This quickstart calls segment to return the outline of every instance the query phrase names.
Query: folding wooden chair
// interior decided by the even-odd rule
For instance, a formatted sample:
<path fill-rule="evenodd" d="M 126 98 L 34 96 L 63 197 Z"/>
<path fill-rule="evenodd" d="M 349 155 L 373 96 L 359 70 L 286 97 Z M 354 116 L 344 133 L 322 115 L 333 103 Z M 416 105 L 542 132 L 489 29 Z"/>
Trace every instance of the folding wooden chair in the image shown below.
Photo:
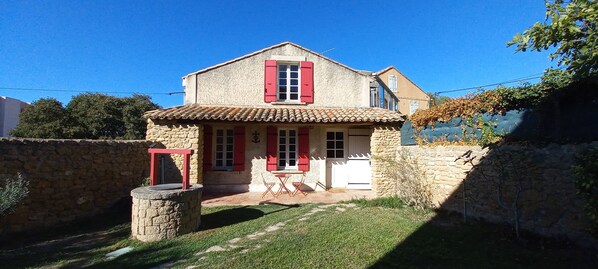
<path fill-rule="evenodd" d="M 295 189 L 292 194 L 293 197 L 297 192 L 301 192 L 304 196 L 307 196 L 307 193 L 302 190 L 301 191 L 301 186 L 304 185 L 305 178 L 305 174 L 304 172 L 301 176 L 301 180 L 299 181 L 292 181 L 292 185 Z"/>
<path fill-rule="evenodd" d="M 261 174 L 264 186 L 267 188 L 265 192 L 262 194 L 262 198 L 266 196 L 269 192 L 270 193 L 276 198 L 277 196 L 275 192 L 271 189 L 277 184 L 273 182 L 268 182 L 265 177 L 264 174 Z"/>

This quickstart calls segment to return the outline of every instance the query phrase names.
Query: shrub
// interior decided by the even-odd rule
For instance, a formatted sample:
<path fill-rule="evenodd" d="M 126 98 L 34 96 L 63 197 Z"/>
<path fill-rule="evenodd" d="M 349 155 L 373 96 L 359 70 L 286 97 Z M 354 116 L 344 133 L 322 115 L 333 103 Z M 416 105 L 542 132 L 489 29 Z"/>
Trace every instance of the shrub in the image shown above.
<path fill-rule="evenodd" d="M 28 183 L 21 174 L 17 174 L 16 179 L 8 177 L 5 178 L 1 181 L 4 181 L 3 187 L 0 186 L 0 215 L 6 215 L 12 213 L 21 202 L 26 198 L 29 193 L 28 187 Z"/>
<path fill-rule="evenodd" d="M 575 163 L 572 167 L 572 171 L 576 178 L 576 187 L 578 192 L 586 201 L 585 210 L 591 224 L 591 231 L 594 235 L 598 235 L 598 148 L 592 148 L 577 158 Z"/>
<path fill-rule="evenodd" d="M 402 208 L 406 205 L 405 204 L 400 197 L 396 196 L 392 196 L 388 197 L 383 197 L 367 200 L 369 199 L 354 199 L 349 202 L 353 203 L 358 204 L 358 205 L 368 207 L 374 207 L 397 208 Z"/>

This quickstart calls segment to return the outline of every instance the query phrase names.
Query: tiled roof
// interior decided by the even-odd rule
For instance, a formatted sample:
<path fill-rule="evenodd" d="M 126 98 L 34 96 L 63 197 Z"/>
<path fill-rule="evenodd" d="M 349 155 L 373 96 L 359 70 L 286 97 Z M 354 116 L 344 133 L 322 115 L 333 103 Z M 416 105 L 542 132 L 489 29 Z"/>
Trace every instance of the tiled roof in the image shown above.
<path fill-rule="evenodd" d="M 150 111 L 146 112 L 144 116 L 151 119 L 172 120 L 222 121 L 251 122 L 296 123 L 386 123 L 401 122 L 406 119 L 402 114 L 385 109 L 364 107 L 354 108 L 319 108 L 287 106 L 259 107 L 219 106 L 191 105 L 185 105 L 174 107 Z"/>

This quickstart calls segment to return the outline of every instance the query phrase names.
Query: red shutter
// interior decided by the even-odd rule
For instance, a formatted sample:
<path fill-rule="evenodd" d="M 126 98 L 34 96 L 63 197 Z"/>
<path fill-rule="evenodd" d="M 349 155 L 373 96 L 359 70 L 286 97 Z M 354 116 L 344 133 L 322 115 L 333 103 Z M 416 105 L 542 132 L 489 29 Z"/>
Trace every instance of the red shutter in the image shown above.
<path fill-rule="evenodd" d="M 301 63 L 301 102 L 310 103 L 314 103 L 313 88 L 314 88 L 313 83 L 313 62 L 303 61 Z"/>
<path fill-rule="evenodd" d="M 233 171 L 243 171 L 245 168 L 244 164 L 245 158 L 245 126 L 238 126 L 234 128 L 234 144 L 233 167 Z"/>
<path fill-rule="evenodd" d="M 278 140 L 277 127 L 273 127 L 269 126 L 271 127 L 267 127 L 267 165 L 266 170 L 269 171 L 276 171 L 277 169 L 277 147 L 278 143 L 277 138 Z"/>
<path fill-rule="evenodd" d="M 298 161 L 298 170 L 301 171 L 309 171 L 309 128 L 299 128 L 298 133 L 299 137 L 298 138 L 298 144 L 299 142 L 298 149 L 299 158 Z"/>
<path fill-rule="evenodd" d="M 203 134 L 204 134 L 203 153 L 203 171 L 208 171 L 212 170 L 212 134 L 212 127 L 207 125 L 204 125 Z"/>
<path fill-rule="evenodd" d="M 265 70 L 264 79 L 265 77 L 264 86 L 265 91 L 264 98 L 264 102 L 275 102 L 277 99 L 276 93 L 277 83 L 277 65 L 275 60 L 265 60 Z"/>

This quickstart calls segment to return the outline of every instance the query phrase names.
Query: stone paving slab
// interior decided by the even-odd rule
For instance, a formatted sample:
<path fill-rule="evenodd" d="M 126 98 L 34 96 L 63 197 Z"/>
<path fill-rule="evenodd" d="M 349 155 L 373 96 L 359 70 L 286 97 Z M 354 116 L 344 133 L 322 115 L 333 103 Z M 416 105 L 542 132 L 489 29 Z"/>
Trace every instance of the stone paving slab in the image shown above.
<path fill-rule="evenodd" d="M 272 203 L 289 204 L 316 203 L 332 204 L 353 199 L 358 199 L 363 198 L 368 199 L 372 199 L 377 197 L 374 191 L 368 190 L 356 190 L 332 189 L 328 191 L 308 192 L 307 197 L 299 193 L 292 197 L 286 194 L 282 194 L 275 198 L 269 194 L 262 198 L 262 192 L 230 193 L 204 193 L 202 199 L 202 206 L 210 207 L 211 206 L 236 205 L 255 205 Z"/>

